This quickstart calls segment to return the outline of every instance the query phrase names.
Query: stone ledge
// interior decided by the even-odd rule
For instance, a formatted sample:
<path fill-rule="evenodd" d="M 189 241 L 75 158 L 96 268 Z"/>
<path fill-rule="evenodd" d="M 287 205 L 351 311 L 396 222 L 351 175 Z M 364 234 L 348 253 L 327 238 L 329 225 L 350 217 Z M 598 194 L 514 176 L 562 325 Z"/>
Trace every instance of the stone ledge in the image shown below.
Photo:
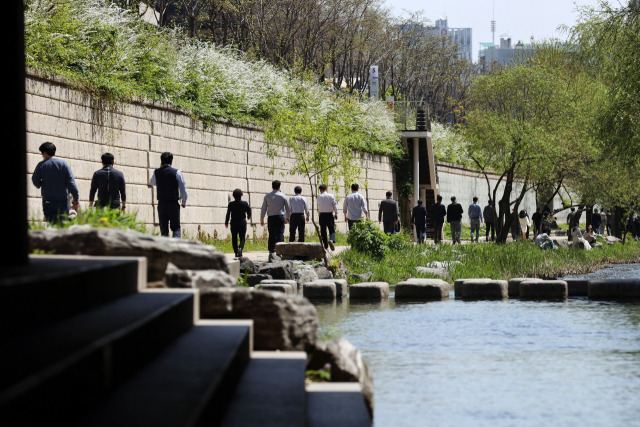
<path fill-rule="evenodd" d="M 397 283 L 395 289 L 395 299 L 410 299 L 433 300 L 443 300 L 449 298 L 449 284 L 443 280 L 435 279 L 409 279 L 409 280 Z"/>

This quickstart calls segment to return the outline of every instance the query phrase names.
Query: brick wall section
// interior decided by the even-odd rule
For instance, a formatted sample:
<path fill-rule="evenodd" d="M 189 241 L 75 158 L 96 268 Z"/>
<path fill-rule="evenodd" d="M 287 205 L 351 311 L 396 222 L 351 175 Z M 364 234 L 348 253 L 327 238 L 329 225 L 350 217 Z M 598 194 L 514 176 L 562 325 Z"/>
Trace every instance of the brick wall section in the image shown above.
<path fill-rule="evenodd" d="M 189 193 L 188 206 L 182 210 L 181 222 L 187 235 L 195 235 L 199 226 L 203 231 L 213 234 L 215 229 L 221 237 L 227 234 L 223 221 L 232 190 L 240 187 L 245 193 L 243 199 L 249 201 L 254 216 L 252 224 L 258 224 L 258 233 L 263 234 L 258 220 L 263 196 L 270 189 L 272 180 L 276 177 L 282 181 L 282 191 L 291 196 L 296 185 L 302 185 L 303 194 L 309 195 L 308 181 L 305 177 L 287 175 L 283 166 L 295 161 L 291 153 L 281 153 L 278 158 L 271 159 L 264 154 L 264 137 L 259 129 L 236 127 L 218 123 L 214 129 L 204 129 L 201 123 L 193 120 L 187 115 L 169 106 L 158 103 L 138 102 L 112 105 L 73 89 L 59 79 L 44 77 L 30 71 L 26 83 L 27 126 L 28 214 L 30 219 L 42 219 L 41 193 L 31 184 L 31 174 L 41 158 L 38 148 L 45 141 L 52 141 L 57 147 L 57 155 L 69 163 L 79 188 L 82 208 L 88 206 L 90 180 L 95 170 L 101 168 L 100 155 L 108 151 L 115 155 L 115 167 L 124 173 L 127 184 L 127 206 L 129 211 L 136 211 L 140 220 L 157 230 L 157 213 L 155 209 L 155 193 L 148 185 L 152 172 L 160 165 L 160 154 L 167 150 L 174 154 L 174 166 L 183 172 Z M 362 169 L 361 185 L 368 180 L 368 194 L 372 218 L 377 218 L 378 203 L 385 197 L 385 192 L 394 188 L 394 178 L 389 159 L 384 156 L 365 155 L 360 158 Z M 340 202 L 339 228 L 345 230 L 341 208 Z"/>

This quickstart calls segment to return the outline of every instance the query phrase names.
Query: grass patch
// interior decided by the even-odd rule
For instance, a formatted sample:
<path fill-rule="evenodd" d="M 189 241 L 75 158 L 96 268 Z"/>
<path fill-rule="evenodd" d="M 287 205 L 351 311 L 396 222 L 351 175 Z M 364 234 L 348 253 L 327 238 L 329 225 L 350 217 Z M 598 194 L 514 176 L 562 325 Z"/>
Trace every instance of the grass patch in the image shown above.
<path fill-rule="evenodd" d="M 413 246 L 401 251 L 387 250 L 384 260 L 377 261 L 370 256 L 350 249 L 338 254 L 337 258 L 344 264 L 350 273 L 362 274 L 368 272 L 372 273 L 371 281 L 382 281 L 394 284 L 409 278 L 433 278 L 437 276 L 417 272 L 415 267 L 424 266 L 433 261 L 457 261 L 461 264 L 453 264 L 448 270 L 452 281 L 464 278 L 475 278 L 508 279 L 518 277 L 535 277 L 550 279 L 572 274 L 582 274 L 595 271 L 608 265 L 616 263 L 640 261 L 640 243 L 629 241 L 624 245 L 620 244 L 608 245 L 589 251 L 567 248 L 560 248 L 556 250 L 541 250 L 533 242 L 518 242 L 500 245 L 495 244 L 441 245 L 433 246 L 429 245 Z"/>
<path fill-rule="evenodd" d="M 256 251 L 268 251 L 268 241 L 267 228 L 255 225 L 251 228 L 248 228 L 243 252 Z M 191 238 L 206 244 L 211 245 L 221 252 L 226 253 L 234 253 L 231 241 L 231 236 L 230 234 L 223 238 L 219 238 L 217 233 L 211 234 L 203 232 L 199 232 L 196 237 L 185 236 L 185 238 Z M 336 246 L 347 246 L 347 235 L 336 231 Z M 321 242 L 315 232 L 310 233 L 308 231 L 305 235 L 305 242 L 318 243 Z M 288 241 L 288 229 L 286 229 L 285 236 L 285 241 Z"/>
<path fill-rule="evenodd" d="M 46 223 L 32 219 L 29 224 L 29 229 L 43 229 L 48 227 L 59 228 L 68 228 L 73 225 L 88 225 L 98 228 L 117 228 L 134 230 L 143 233 L 147 233 L 145 224 L 138 220 L 136 212 L 124 212 L 120 209 L 106 208 L 91 208 L 79 210 L 74 218 L 63 217 L 58 223 Z"/>

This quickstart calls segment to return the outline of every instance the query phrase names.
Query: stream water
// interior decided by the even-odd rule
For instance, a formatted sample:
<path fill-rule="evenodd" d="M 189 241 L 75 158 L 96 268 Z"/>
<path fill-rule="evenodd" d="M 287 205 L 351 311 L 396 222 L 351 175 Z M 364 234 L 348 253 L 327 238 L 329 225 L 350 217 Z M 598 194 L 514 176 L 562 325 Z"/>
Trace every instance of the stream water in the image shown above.
<path fill-rule="evenodd" d="M 447 301 L 416 303 L 396 303 L 393 297 L 381 303 L 356 303 L 348 301 L 318 305 L 321 335 L 343 336 L 360 349 L 373 372 L 375 392 L 374 422 L 376 426 L 622 426 L 640 426 L 640 303 L 598 302 L 582 298 L 571 298 L 564 302 L 527 302 L 518 300 L 465 302 L 453 299 Z M 621 265 L 586 276 L 596 278 L 640 278 L 640 265 Z"/>

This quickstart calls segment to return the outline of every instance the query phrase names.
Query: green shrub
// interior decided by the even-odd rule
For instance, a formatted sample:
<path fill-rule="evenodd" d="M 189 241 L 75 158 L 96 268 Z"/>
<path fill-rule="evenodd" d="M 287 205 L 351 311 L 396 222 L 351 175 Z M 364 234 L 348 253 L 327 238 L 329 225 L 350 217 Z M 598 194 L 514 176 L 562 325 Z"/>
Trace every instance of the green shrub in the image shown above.
<path fill-rule="evenodd" d="M 411 238 L 406 232 L 402 232 L 397 234 L 387 236 L 387 245 L 390 250 L 395 251 L 405 251 L 410 249 L 413 245 Z"/>
<path fill-rule="evenodd" d="M 350 231 L 346 242 L 356 251 L 362 253 L 367 254 L 375 259 L 383 259 L 387 248 L 387 237 L 376 224 L 370 221 L 361 221 L 355 223 Z"/>

